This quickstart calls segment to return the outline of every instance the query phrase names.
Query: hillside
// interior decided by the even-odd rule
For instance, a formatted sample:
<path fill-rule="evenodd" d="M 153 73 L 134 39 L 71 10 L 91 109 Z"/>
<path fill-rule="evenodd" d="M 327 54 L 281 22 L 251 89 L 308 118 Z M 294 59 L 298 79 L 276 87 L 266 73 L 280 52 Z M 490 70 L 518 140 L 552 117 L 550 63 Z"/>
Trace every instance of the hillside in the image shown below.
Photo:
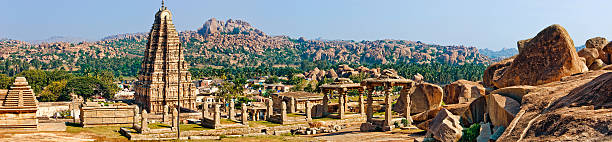
<path fill-rule="evenodd" d="M 458 46 L 445 46 L 405 40 L 386 40 L 364 41 L 340 40 L 327 41 L 319 40 L 310 40 L 303 38 L 296 39 L 286 36 L 271 36 L 241 20 L 235 20 L 219 21 L 213 18 L 207 21 L 196 31 L 182 31 L 179 35 L 184 44 L 186 60 L 194 67 L 235 67 L 252 67 L 263 66 L 272 67 L 299 66 L 306 62 L 325 61 L 334 64 L 340 63 L 359 64 L 389 64 L 394 63 L 401 64 L 408 63 L 425 64 L 429 63 L 460 64 L 470 63 L 481 64 L 486 64 L 490 62 L 487 57 L 479 53 L 478 49 L 474 47 Z M 35 44 L 16 40 L 0 40 L 0 57 L 7 62 L 16 62 L 9 64 L 1 64 L 0 69 L 5 73 L 32 68 L 41 69 L 52 69 L 61 68 L 75 71 L 84 68 L 94 69 L 91 64 L 105 66 L 99 62 L 103 60 L 123 62 L 125 58 L 140 58 L 145 48 L 147 33 L 136 33 L 110 36 L 99 41 L 74 43 L 59 42 Z M 127 64 L 113 66 L 134 67 L 139 67 L 139 59 L 133 59 L 136 65 Z M 134 76 L 136 72 L 127 70 L 120 75 L 129 76 Z M 27 63 L 30 65 L 21 65 Z"/>

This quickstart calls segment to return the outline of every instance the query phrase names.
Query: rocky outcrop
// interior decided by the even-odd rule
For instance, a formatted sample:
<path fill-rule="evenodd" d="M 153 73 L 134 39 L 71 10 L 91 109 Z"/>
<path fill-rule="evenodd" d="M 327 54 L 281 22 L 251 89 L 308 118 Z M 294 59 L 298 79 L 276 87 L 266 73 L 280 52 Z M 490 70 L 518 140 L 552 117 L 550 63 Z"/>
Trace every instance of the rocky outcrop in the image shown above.
<path fill-rule="evenodd" d="M 464 102 L 468 102 L 481 96 L 485 95 L 485 89 L 480 83 L 464 80 L 459 80 L 445 86 L 444 87 L 445 96 L 444 96 L 443 100 L 445 104 L 454 104 Z"/>
<path fill-rule="evenodd" d="M 601 58 L 603 62 L 604 60 L 604 63 L 608 64 L 612 64 L 612 42 L 610 42 L 603 48 L 602 52 L 603 50 L 603 56 L 600 56 L 600 60 Z"/>
<path fill-rule="evenodd" d="M 546 28 L 539 33 L 532 39 L 525 43 L 523 48 L 510 65 L 505 67 L 498 79 L 493 78 L 493 85 L 499 88 L 518 85 L 539 85 L 556 81 L 558 81 L 563 77 L 583 72 L 582 63 L 579 59 L 573 42 L 566 30 L 559 25 L 553 25 Z"/>
<path fill-rule="evenodd" d="M 595 49 L 598 51 L 599 55 L 597 58 L 597 59 L 601 59 L 603 61 L 608 59 L 606 58 L 609 54 L 608 52 L 608 54 L 603 50 L 606 45 L 608 44 L 608 40 L 606 38 L 600 37 L 594 37 L 596 38 L 592 38 L 586 41 L 585 46 L 586 48 Z M 588 67 L 591 64 L 587 64 Z"/>
<path fill-rule="evenodd" d="M 524 96 L 520 110 L 499 139 L 499 141 L 603 141 L 612 139 L 611 135 L 612 133 L 612 108 L 612 72 L 609 70 L 597 70 L 563 78 L 559 81 L 549 83 L 537 86 L 539 89 L 533 91 Z"/>
<path fill-rule="evenodd" d="M 236 20 L 230 19 L 225 22 L 219 21 L 215 18 L 211 18 L 204 23 L 203 27 L 197 30 L 199 34 L 206 36 L 213 34 L 244 34 L 248 35 L 253 34 L 251 35 L 265 36 L 265 34 L 261 31 L 251 26 L 248 22 L 240 20 Z"/>
<path fill-rule="evenodd" d="M 525 85 L 522 85 L 518 86 L 512 86 L 499 89 L 492 91 L 491 90 L 491 94 L 498 94 L 504 96 L 509 97 L 520 102 L 522 101 L 523 96 L 539 88 L 537 88 L 537 87 Z"/>
<path fill-rule="evenodd" d="M 502 126 L 507 127 L 509 124 L 514 118 L 514 117 L 519 110 L 520 108 L 520 103 L 515 100 L 508 97 L 502 96 L 498 94 L 491 94 L 486 96 L 487 112 L 488 112 L 491 123 L 495 126 Z"/>
<path fill-rule="evenodd" d="M 506 67 L 510 66 L 514 60 L 517 56 L 516 55 L 509 58 L 503 59 L 502 61 L 492 64 L 489 66 L 487 68 L 484 72 L 483 77 L 483 85 L 486 87 L 493 88 L 495 87 L 493 83 L 493 81 L 499 79 L 503 72 L 505 71 Z"/>
<path fill-rule="evenodd" d="M 432 119 L 437 115 L 440 110 L 445 109 L 446 109 L 452 113 L 452 114 L 459 115 L 463 114 L 469 107 L 470 104 L 468 103 L 461 103 L 459 104 L 454 104 L 441 106 L 437 108 L 429 110 L 426 111 L 412 116 L 413 121 L 417 122 L 421 122 L 426 121 Z"/>
<path fill-rule="evenodd" d="M 599 53 L 597 49 L 593 48 L 585 48 L 581 50 L 578 53 L 579 56 L 585 58 L 587 67 L 588 66 L 591 65 L 595 60 L 599 58 Z"/>
<path fill-rule="evenodd" d="M 434 109 L 440 106 L 442 102 L 443 94 L 443 89 L 439 86 L 434 84 L 428 83 L 421 83 L 416 85 L 416 88 L 413 94 L 410 95 L 411 107 L 410 105 L 411 111 L 410 109 L 411 113 L 419 113 L 432 109 Z"/>
<path fill-rule="evenodd" d="M 434 139 L 444 142 L 455 142 L 459 140 L 461 138 L 462 134 L 462 127 L 459 122 L 460 117 L 452 114 L 451 112 L 445 109 L 441 109 L 434 119 L 433 118 L 429 124 L 429 128 L 426 135 L 432 135 Z"/>
<path fill-rule="evenodd" d="M 469 103 L 468 107 L 461 116 L 462 120 L 461 123 L 465 126 L 469 126 L 476 123 L 483 122 L 485 119 L 485 114 L 487 110 L 486 98 L 484 96 L 476 99 Z"/>

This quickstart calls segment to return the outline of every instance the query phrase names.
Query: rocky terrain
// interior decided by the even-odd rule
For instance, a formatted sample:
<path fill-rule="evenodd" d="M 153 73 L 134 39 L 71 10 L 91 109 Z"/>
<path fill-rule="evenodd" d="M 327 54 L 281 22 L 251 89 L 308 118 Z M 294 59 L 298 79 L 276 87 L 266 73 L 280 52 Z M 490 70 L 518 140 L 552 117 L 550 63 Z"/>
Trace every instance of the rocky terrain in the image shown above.
<path fill-rule="evenodd" d="M 529 39 L 518 41 L 518 48 L 519 54 L 490 65 L 485 72 L 482 82 L 475 82 L 460 80 L 444 86 L 444 93 L 433 93 L 442 97 L 446 104 L 426 110 L 412 116 L 415 125 L 420 129 L 427 130 L 426 139 L 434 139 L 441 141 L 513 141 L 612 141 L 612 65 L 609 65 L 612 46 L 605 38 L 597 37 L 586 41 L 586 47 L 577 53 L 571 38 L 565 29 L 559 25 L 551 25 L 543 30 L 534 37 Z"/>
<path fill-rule="evenodd" d="M 446 63 L 453 64 L 476 63 L 489 63 L 489 59 L 479 53 L 478 49 L 474 47 L 458 46 L 445 46 L 423 43 L 418 41 L 396 40 L 357 41 L 343 40 L 328 41 L 318 40 L 310 40 L 303 38 L 294 39 L 287 36 L 271 36 L 254 27 L 245 21 L 230 19 L 224 22 L 213 18 L 205 22 L 201 28 L 196 31 L 185 31 L 178 33 L 185 46 L 186 59 L 193 65 L 198 66 L 294 66 L 299 65 L 303 62 L 322 60 L 334 63 L 365 63 L 376 64 L 399 63 Z M 141 57 L 145 46 L 147 33 L 135 33 L 110 36 L 99 41 L 74 43 L 62 42 L 43 43 L 37 44 L 22 41 L 5 39 L 0 41 L 0 58 L 5 59 L 19 59 L 28 62 L 35 60 L 47 63 L 54 61 L 61 61 L 65 67 L 73 66 L 74 61 L 85 58 Z"/>

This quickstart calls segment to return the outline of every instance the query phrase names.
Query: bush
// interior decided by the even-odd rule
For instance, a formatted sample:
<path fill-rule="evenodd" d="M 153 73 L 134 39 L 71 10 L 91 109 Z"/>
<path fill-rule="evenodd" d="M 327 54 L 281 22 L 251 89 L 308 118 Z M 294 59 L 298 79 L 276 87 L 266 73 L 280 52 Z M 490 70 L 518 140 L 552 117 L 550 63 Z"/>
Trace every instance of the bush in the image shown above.
<path fill-rule="evenodd" d="M 401 122 L 404 126 L 405 127 L 409 126 L 410 125 L 410 121 L 409 123 L 407 119 L 402 119 Z"/>
<path fill-rule="evenodd" d="M 476 123 L 467 128 L 465 128 L 461 131 L 463 131 L 463 134 L 459 141 L 462 142 L 471 142 L 476 141 L 477 137 L 479 136 L 480 126 L 478 123 Z"/>
<path fill-rule="evenodd" d="M 395 120 L 394 125 L 397 129 L 398 128 L 400 127 L 399 123 L 396 121 Z"/>

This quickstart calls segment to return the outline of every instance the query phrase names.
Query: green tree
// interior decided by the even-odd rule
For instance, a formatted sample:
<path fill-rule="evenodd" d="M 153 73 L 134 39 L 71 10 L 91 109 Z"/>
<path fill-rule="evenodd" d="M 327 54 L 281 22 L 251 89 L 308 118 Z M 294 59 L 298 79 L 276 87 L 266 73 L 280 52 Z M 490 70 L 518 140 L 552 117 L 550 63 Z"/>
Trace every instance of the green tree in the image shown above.
<path fill-rule="evenodd" d="M 67 82 L 66 80 L 60 80 L 62 81 L 57 81 L 53 82 L 46 87 L 44 89 L 39 96 L 40 96 L 39 100 L 45 102 L 65 101 L 69 101 L 70 100 L 70 96 L 61 96 L 64 95 L 68 95 L 63 93 L 62 92 L 66 86 Z"/>

